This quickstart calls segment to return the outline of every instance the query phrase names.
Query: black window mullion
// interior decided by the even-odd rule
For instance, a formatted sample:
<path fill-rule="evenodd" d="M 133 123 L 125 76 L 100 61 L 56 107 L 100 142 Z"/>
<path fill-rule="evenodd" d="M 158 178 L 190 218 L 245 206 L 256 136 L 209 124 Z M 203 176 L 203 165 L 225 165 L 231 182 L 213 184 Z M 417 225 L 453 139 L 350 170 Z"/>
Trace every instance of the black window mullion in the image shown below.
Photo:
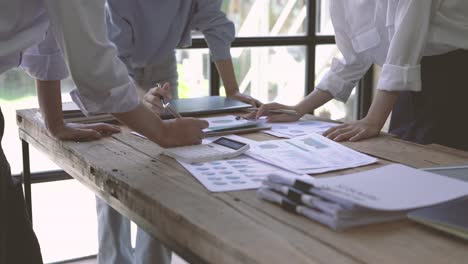
<path fill-rule="evenodd" d="M 220 76 L 217 70 L 215 63 L 211 61 L 211 55 L 210 57 L 209 72 L 210 72 L 209 76 L 209 80 L 210 96 L 216 96 L 220 94 Z"/>
<path fill-rule="evenodd" d="M 335 40 L 334 36 L 330 35 L 320 35 L 316 36 L 313 35 L 309 36 L 288 36 L 266 37 L 237 37 L 231 45 L 231 47 L 257 47 L 280 46 L 292 46 L 305 45 L 334 44 Z M 193 40 L 192 46 L 183 49 L 208 48 L 206 41 L 203 39 L 198 38 Z"/>
<path fill-rule="evenodd" d="M 316 45 L 316 30 L 317 22 L 316 24 L 317 13 L 316 15 L 317 8 L 315 0 L 309 0 L 307 3 L 307 26 L 306 33 L 307 31 L 307 36 L 310 40 L 310 42 L 306 43 L 307 48 L 306 55 L 306 73 L 305 88 L 304 95 L 306 95 L 313 91 L 314 87 L 315 77 L 315 59 L 316 53 L 315 49 Z"/>
<path fill-rule="evenodd" d="M 370 67 L 370 68 L 364 76 L 360 81 L 358 85 L 357 94 L 357 114 L 356 118 L 360 119 L 364 118 L 367 114 L 372 102 L 373 94 L 373 67 Z"/>

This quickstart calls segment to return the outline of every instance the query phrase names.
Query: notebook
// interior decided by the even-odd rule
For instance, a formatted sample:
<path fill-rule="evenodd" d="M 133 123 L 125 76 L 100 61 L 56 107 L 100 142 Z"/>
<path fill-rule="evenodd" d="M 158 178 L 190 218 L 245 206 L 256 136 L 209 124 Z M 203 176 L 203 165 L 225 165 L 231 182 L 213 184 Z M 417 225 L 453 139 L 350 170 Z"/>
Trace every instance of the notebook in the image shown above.
<path fill-rule="evenodd" d="M 409 213 L 407 218 L 428 226 L 451 234 L 462 238 L 468 240 L 468 199 L 466 196 L 465 198 L 418 210 Z M 454 178 L 468 182 L 468 165 L 466 166 L 442 167 L 425 169 L 425 170 L 452 178 Z"/>

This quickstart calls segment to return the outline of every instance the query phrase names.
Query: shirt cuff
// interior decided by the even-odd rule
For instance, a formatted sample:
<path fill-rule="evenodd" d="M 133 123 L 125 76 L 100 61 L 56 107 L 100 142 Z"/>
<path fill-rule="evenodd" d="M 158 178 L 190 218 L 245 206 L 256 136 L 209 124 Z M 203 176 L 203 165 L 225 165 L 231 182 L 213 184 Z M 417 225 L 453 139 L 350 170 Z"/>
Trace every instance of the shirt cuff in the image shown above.
<path fill-rule="evenodd" d="M 230 44 L 228 43 L 218 43 L 214 45 L 209 43 L 209 47 L 210 53 L 212 57 L 212 60 L 216 62 L 217 61 L 231 59 L 230 46 Z"/>
<path fill-rule="evenodd" d="M 58 80 L 62 80 L 68 77 L 68 70 L 63 58 L 62 54 L 60 52 L 53 54 L 47 55 L 43 55 L 33 52 L 28 52 L 23 54 L 21 62 L 21 67 L 32 77 L 39 80 L 50 81 Z"/>
<path fill-rule="evenodd" d="M 224 27 L 215 29 L 215 32 L 209 31 L 211 32 L 205 31 L 203 33 L 207 42 L 210 52 L 213 61 L 218 61 L 222 60 L 231 59 L 231 52 L 230 54 L 231 44 L 235 38 L 235 31 L 233 23 L 229 23 L 229 25 Z"/>
<path fill-rule="evenodd" d="M 329 70 L 320 82 L 316 87 L 317 89 L 328 92 L 337 100 L 343 102 L 347 101 L 352 91 L 356 84 L 352 82 L 347 82 L 335 73 L 333 71 Z"/>
<path fill-rule="evenodd" d="M 388 64 L 384 64 L 382 70 L 378 83 L 377 89 L 381 90 L 392 91 L 421 91 L 421 69 L 420 65 L 414 66 L 400 66 Z"/>
<path fill-rule="evenodd" d="M 71 98 L 78 106 L 84 114 L 88 116 L 93 115 L 104 113 L 115 113 L 128 112 L 134 110 L 140 103 L 139 99 L 137 95 L 135 84 L 132 82 L 119 87 L 116 87 L 110 90 L 110 95 L 102 98 L 94 97 L 85 95 L 76 89 L 70 92 Z"/>

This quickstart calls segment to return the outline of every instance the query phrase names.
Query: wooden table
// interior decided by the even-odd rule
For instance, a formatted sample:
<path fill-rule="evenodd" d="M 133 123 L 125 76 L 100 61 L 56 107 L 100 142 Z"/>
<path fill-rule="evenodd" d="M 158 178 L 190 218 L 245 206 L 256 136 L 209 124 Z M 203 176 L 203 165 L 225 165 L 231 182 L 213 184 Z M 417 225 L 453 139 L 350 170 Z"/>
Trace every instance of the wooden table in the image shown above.
<path fill-rule="evenodd" d="M 116 209 L 153 234 L 178 254 L 192 263 L 361 263 L 468 263 L 468 243 L 459 239 L 406 220 L 355 228 L 344 232 L 335 232 L 313 221 L 287 212 L 277 206 L 257 198 L 254 191 L 242 191 L 223 193 L 210 193 L 173 159 L 159 155 L 161 149 L 155 144 L 130 134 L 128 130 L 110 137 L 93 142 L 85 143 L 59 141 L 50 136 L 37 114 L 37 110 L 22 110 L 17 112 L 21 139 L 45 153 L 69 174 L 92 190 Z M 344 143 L 349 147 L 379 158 L 378 164 L 356 169 L 324 174 L 329 175 L 345 174 L 354 171 L 373 168 L 394 162 L 401 163 L 418 168 L 426 167 L 468 164 L 468 153 L 436 145 L 419 145 L 406 142 L 387 136 L 380 137 L 356 143 Z M 248 134 L 251 139 L 264 140 L 273 138 L 264 134 Z"/>

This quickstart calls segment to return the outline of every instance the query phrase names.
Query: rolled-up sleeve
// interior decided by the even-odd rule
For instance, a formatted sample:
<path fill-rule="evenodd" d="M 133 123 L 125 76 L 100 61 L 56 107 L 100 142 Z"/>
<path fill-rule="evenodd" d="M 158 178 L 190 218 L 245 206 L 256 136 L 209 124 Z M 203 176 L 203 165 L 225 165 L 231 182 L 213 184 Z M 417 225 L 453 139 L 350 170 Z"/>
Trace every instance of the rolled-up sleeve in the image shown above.
<path fill-rule="evenodd" d="M 382 68 L 382 71 L 378 83 L 377 89 L 391 91 L 421 91 L 421 72 L 420 63 L 424 49 L 426 45 L 430 22 L 431 12 L 434 1 L 405 0 L 399 2 L 396 10 L 395 19 L 395 32 L 391 40 L 385 63 Z"/>
<path fill-rule="evenodd" d="M 230 47 L 231 49 L 231 44 L 235 38 L 235 30 L 234 25 L 221 10 L 222 1 L 218 0 L 196 0 L 197 5 L 191 22 L 194 28 L 202 32 L 207 42 L 213 61 L 225 60 L 231 58 Z"/>
<path fill-rule="evenodd" d="M 105 17 L 105 0 L 71 0 L 67 1 L 55 0 L 46 0 L 45 3 L 55 37 L 64 57 L 71 75 L 77 87 L 72 93 L 72 97 L 85 114 L 128 112 L 134 109 L 139 102 L 135 87 L 129 77 L 125 65 L 118 59 L 116 49 L 107 38 L 107 31 Z"/>
<path fill-rule="evenodd" d="M 354 51 L 351 40 L 346 34 L 346 33 L 337 27 L 335 31 L 335 36 L 337 45 L 343 56 L 343 58 L 333 58 L 330 69 L 316 87 L 316 89 L 329 92 L 334 98 L 345 103 L 347 101 L 352 91 L 359 81 L 370 67 L 372 63 L 371 60 L 362 54 L 358 54 Z"/>
<path fill-rule="evenodd" d="M 39 80 L 62 80 L 68 77 L 68 71 L 61 52 L 51 31 L 47 31 L 43 41 L 37 45 L 28 49 L 23 53 L 20 66 L 32 77 Z"/>

